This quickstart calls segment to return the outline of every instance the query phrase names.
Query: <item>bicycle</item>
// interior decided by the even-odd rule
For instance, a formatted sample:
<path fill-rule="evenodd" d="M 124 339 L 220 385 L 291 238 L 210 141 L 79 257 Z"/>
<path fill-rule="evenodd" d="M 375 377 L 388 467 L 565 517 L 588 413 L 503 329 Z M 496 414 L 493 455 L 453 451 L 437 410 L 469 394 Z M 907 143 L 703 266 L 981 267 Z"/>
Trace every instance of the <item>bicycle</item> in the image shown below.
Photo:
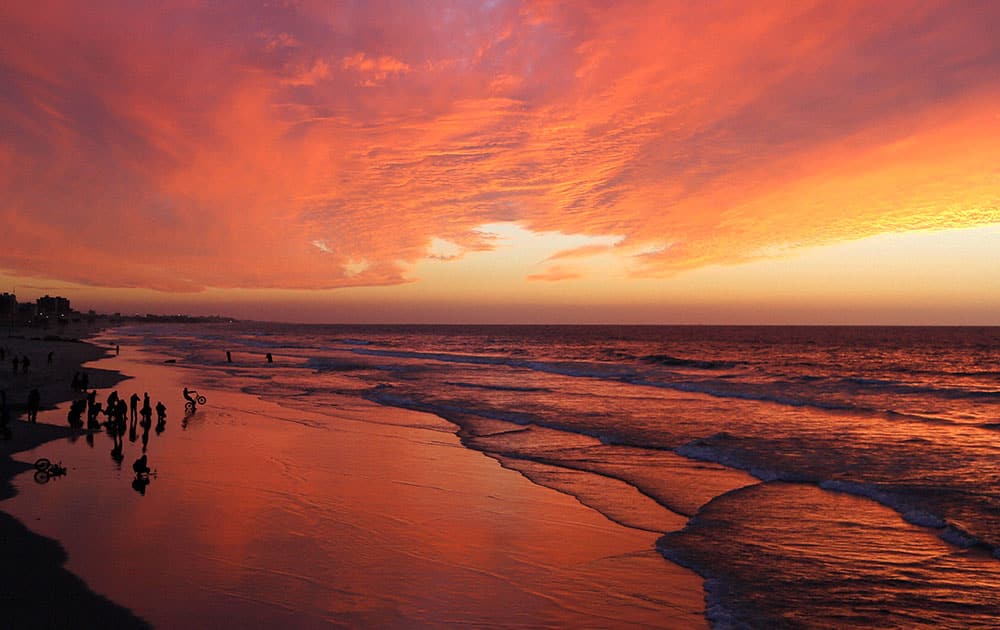
<path fill-rule="evenodd" d="M 48 482 L 51 478 L 63 476 L 67 474 L 67 469 L 59 463 L 53 463 L 47 458 L 42 457 L 35 461 L 34 466 L 36 470 L 34 474 L 34 480 L 38 483 L 43 484 Z"/>
<path fill-rule="evenodd" d="M 185 410 L 187 414 L 192 414 L 196 409 L 196 403 L 199 405 L 203 405 L 207 403 L 207 398 L 203 395 L 198 394 L 195 390 L 188 390 L 188 394 L 193 397 L 194 401 L 188 400 L 185 404 Z"/>

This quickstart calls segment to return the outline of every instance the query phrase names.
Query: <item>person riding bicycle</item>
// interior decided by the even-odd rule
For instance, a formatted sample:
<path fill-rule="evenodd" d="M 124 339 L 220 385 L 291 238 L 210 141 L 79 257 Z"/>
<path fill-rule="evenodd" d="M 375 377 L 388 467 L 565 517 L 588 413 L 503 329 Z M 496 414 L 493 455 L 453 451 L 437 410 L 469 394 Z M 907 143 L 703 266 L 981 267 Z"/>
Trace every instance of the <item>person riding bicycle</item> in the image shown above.
<path fill-rule="evenodd" d="M 190 390 L 186 387 L 184 387 L 183 392 L 183 396 L 190 405 L 192 410 L 197 409 L 197 402 L 194 396 L 192 396 L 192 393 L 197 393 L 193 391 L 195 390 Z"/>

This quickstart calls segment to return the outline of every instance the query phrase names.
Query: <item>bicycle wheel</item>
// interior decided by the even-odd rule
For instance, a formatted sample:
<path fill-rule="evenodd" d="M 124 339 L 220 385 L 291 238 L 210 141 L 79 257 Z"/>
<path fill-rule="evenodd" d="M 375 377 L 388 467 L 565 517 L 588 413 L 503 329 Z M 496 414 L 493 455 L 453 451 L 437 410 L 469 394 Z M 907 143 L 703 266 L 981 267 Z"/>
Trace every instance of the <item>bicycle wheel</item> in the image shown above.
<path fill-rule="evenodd" d="M 35 472 L 34 476 L 34 480 L 39 484 L 43 484 L 48 482 L 50 477 L 46 470 L 39 469 Z"/>
<path fill-rule="evenodd" d="M 206 396 L 200 395 L 196 398 L 198 404 L 206 404 L 207 400 Z"/>
<path fill-rule="evenodd" d="M 42 457 L 36 460 L 34 464 L 35 470 L 43 471 L 48 469 L 51 465 L 51 461 L 47 458 Z"/>

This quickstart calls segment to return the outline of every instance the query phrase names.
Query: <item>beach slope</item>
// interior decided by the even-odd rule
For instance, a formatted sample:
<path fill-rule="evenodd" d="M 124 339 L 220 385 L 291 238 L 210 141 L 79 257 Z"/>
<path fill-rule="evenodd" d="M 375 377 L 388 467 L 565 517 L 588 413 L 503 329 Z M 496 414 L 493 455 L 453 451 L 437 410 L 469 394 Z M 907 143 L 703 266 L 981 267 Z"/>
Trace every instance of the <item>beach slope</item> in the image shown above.
<path fill-rule="evenodd" d="M 0 593 L 0 600 L 5 628 L 74 628 L 87 627 L 146 628 L 151 626 L 127 609 L 90 590 L 82 580 L 65 569 L 67 554 L 58 541 L 36 534 L 3 510 L 4 506 L 0 504 L 0 582 L 4 585 Z M 0 382 L 12 412 L 11 440 L 0 440 L 0 502 L 15 495 L 12 478 L 33 468 L 32 462 L 20 461 L 18 454 L 38 447 L 50 441 L 70 437 L 78 432 L 68 426 L 25 422 L 19 416 L 31 388 L 39 389 L 43 408 L 50 409 L 81 394 L 70 388 L 73 376 L 84 363 L 102 357 L 106 351 L 89 343 L 56 339 L 35 339 L 25 336 L 4 339 L 2 345 L 7 360 L 30 356 L 28 372 L 3 369 Z M 109 370 L 87 370 L 91 384 L 98 387 L 111 385 L 123 377 Z M 52 352 L 52 362 L 47 361 Z"/>

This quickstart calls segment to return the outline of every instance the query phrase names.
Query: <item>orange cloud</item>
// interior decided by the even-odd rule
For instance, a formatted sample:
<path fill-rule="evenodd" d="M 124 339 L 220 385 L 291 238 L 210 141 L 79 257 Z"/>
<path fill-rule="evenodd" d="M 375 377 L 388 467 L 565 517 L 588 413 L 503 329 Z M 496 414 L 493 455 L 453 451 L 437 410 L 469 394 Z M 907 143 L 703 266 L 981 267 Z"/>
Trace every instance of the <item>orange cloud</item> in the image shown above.
<path fill-rule="evenodd" d="M 583 258 L 606 253 L 612 249 L 615 245 L 596 244 L 592 244 L 559 251 L 549 257 L 548 260 L 557 260 L 569 258 Z"/>
<path fill-rule="evenodd" d="M 794 6 L 502 2 L 430 8 L 404 3 L 385 8 L 308 2 L 226 8 L 186 3 L 91 10 L 76 3 L 8 3 L 0 12 L 0 216 L 7 230 L 0 271 L 94 285 L 196 292 L 207 287 L 313 289 L 408 283 L 414 266 L 441 240 L 473 252 L 493 247 L 481 225 L 512 221 L 536 231 L 622 238 L 613 250 L 628 255 L 630 274 L 656 277 L 707 265 L 748 261 L 788 248 L 854 239 L 879 233 L 1000 223 L 997 175 L 1000 52 L 990 31 L 1000 12 L 990 3 L 799 3 Z M 556 254 L 552 260 L 600 253 L 590 249 Z M 557 267 L 532 278 L 572 277 Z"/>
<path fill-rule="evenodd" d="M 370 57 L 361 51 L 353 55 L 343 58 L 341 65 L 342 69 L 354 71 L 362 77 L 362 85 L 373 86 L 384 81 L 390 74 L 394 75 L 408 72 L 411 68 L 406 64 L 390 56 L 386 55 Z"/>

